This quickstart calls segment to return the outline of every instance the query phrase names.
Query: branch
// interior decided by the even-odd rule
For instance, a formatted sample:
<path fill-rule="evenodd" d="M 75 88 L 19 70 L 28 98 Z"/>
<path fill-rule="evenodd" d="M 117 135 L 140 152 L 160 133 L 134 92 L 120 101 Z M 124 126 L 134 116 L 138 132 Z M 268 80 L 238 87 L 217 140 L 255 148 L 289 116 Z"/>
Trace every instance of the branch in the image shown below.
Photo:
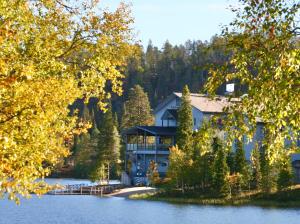
<path fill-rule="evenodd" d="M 30 109 L 30 107 L 26 107 L 20 110 L 16 113 L 15 114 L 10 116 L 4 120 L 0 120 L 0 124 L 3 124 L 11 120 L 16 117 L 20 116 L 25 110 Z"/>

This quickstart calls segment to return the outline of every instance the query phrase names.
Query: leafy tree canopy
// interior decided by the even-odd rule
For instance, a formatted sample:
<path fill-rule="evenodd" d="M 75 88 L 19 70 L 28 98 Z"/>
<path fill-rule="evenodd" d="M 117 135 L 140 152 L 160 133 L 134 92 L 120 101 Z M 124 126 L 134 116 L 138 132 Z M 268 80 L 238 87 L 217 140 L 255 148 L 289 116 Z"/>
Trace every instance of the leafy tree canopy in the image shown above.
<path fill-rule="evenodd" d="M 256 0 L 240 0 L 240 7 L 232 10 L 236 13 L 236 17 L 230 25 L 223 30 L 223 36 L 227 41 L 226 46 L 232 53 L 231 60 L 224 66 L 218 69 L 211 71 L 211 76 L 208 82 L 207 88 L 212 95 L 222 83 L 235 81 L 243 85 L 247 86 L 247 93 L 241 97 L 241 101 L 232 106 L 228 124 L 229 141 L 230 143 L 237 136 L 241 140 L 243 134 L 247 134 L 251 138 L 256 127 L 256 122 L 260 119 L 265 122 L 266 128 L 272 140 L 268 146 L 267 154 L 272 162 L 278 159 L 279 151 L 283 149 L 284 140 L 286 137 L 297 138 L 300 129 L 300 115 L 299 117 L 300 106 L 299 102 L 300 98 L 300 75 L 299 71 L 300 57 L 300 49 L 295 46 L 294 42 L 299 35 L 299 23 L 298 23 L 300 3 L 298 1 L 286 0 L 274 0 L 270 1 Z M 245 116 L 247 120 L 245 123 Z"/>
<path fill-rule="evenodd" d="M 38 178 L 43 178 L 48 175 L 52 166 L 58 162 L 60 158 L 68 155 L 68 143 L 75 132 L 79 132 L 85 125 L 76 123 L 76 118 L 69 116 L 68 106 L 78 98 L 99 97 L 99 106 L 104 109 L 105 105 L 104 99 L 110 98 L 111 92 L 122 94 L 122 68 L 126 63 L 126 59 L 132 50 L 132 31 L 130 27 L 133 21 L 127 6 L 122 4 L 113 12 L 100 10 L 96 1 L 73 1 L 72 5 L 68 0 L 39 0 L 35 1 L 21 0 L 0 1 L 0 163 L 0 197 L 7 193 L 10 199 L 17 199 L 16 195 L 29 196 L 30 191 L 40 194 L 47 190 L 46 185 L 40 182 L 33 182 Z"/>

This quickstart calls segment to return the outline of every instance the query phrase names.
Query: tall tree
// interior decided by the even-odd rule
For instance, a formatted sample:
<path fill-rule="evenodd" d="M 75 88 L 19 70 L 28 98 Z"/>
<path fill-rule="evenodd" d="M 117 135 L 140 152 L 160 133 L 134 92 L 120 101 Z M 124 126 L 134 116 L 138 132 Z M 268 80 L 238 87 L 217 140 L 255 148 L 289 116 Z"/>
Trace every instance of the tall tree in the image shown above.
<path fill-rule="evenodd" d="M 255 189 L 260 190 L 261 190 L 262 186 L 262 175 L 261 170 L 260 153 L 259 148 L 257 144 L 256 145 L 254 149 L 253 149 L 251 153 L 252 171 L 252 179 L 254 186 Z"/>
<path fill-rule="evenodd" d="M 187 167 L 188 167 L 186 154 L 176 146 L 173 146 L 170 150 L 169 161 L 169 165 L 167 175 L 171 179 L 174 186 L 182 188 L 181 189 L 183 193 L 185 188 L 185 184 Z"/>
<path fill-rule="evenodd" d="M 226 162 L 226 153 L 223 147 L 221 140 L 217 138 L 215 138 L 214 144 L 213 146 L 215 150 L 216 154 L 214 162 L 213 171 L 213 186 L 215 191 L 221 196 L 226 196 L 229 194 L 229 190 L 230 188 L 228 180 L 229 170 L 228 166 Z"/>
<path fill-rule="evenodd" d="M 298 113 L 300 109 L 300 94 L 299 81 L 300 75 L 298 66 L 300 58 L 300 49 L 294 46 L 294 41 L 299 35 L 299 24 L 297 20 L 299 13 L 300 5 L 299 1 L 287 0 L 258 1 L 240 0 L 239 8 L 232 9 L 236 14 L 234 21 L 227 27 L 223 31 L 223 36 L 227 40 L 226 47 L 232 51 L 232 57 L 228 64 L 219 69 L 212 70 L 207 88 L 211 94 L 223 83 L 237 80 L 242 85 L 247 86 L 247 94 L 242 97 L 239 103 L 232 106 L 228 124 L 228 134 L 233 137 L 227 139 L 231 142 L 234 137 L 244 135 L 253 136 L 256 129 L 257 116 L 266 121 L 265 127 L 274 136 L 274 140 L 267 146 L 267 155 L 270 159 L 271 163 L 279 159 L 277 156 L 282 154 L 278 151 L 283 150 L 282 145 L 286 137 L 296 138 L 300 130 L 300 117 Z M 238 131 L 231 127 L 239 127 Z M 245 115 L 248 119 L 245 123 Z"/>
<path fill-rule="evenodd" d="M 276 183 L 277 171 L 275 168 L 275 167 L 274 163 L 270 163 L 270 160 L 268 156 L 267 157 L 266 147 L 263 147 L 261 151 L 260 159 L 260 163 L 262 176 L 262 188 L 263 192 L 268 193 L 270 193 L 274 187 Z"/>
<path fill-rule="evenodd" d="M 93 169 L 90 175 L 91 180 L 96 181 L 109 180 L 111 173 L 112 168 L 115 166 L 118 160 L 119 152 L 119 139 L 115 132 L 116 129 L 114 125 L 113 115 L 112 111 L 111 104 L 109 104 L 107 110 L 103 115 L 102 121 L 99 129 L 98 150 L 97 155 L 97 159 L 94 163 Z"/>
<path fill-rule="evenodd" d="M 137 85 L 135 85 L 130 91 L 128 99 L 125 103 L 122 118 L 122 129 L 127 128 L 135 126 L 149 125 L 153 124 L 153 116 L 151 112 L 151 109 L 148 97 L 141 86 Z"/>
<path fill-rule="evenodd" d="M 285 155 L 282 156 L 279 167 L 279 172 L 277 182 L 277 188 L 280 190 L 282 190 L 292 185 L 293 178 L 293 174 L 291 162 L 290 157 L 286 152 Z"/>
<path fill-rule="evenodd" d="M 237 173 L 241 174 L 241 178 L 240 178 L 242 182 L 240 183 L 242 187 L 243 186 L 248 186 L 250 179 L 249 169 L 248 165 L 246 161 L 245 153 L 243 147 L 243 141 L 237 140 L 236 143 L 235 162 L 234 171 Z"/>
<path fill-rule="evenodd" d="M 181 99 L 181 103 L 180 107 L 178 111 L 178 124 L 176 136 L 176 142 L 179 148 L 184 151 L 187 155 L 191 156 L 192 154 L 193 138 L 192 140 L 193 128 L 193 121 L 192 108 L 190 98 L 190 92 L 188 86 L 185 86 L 183 90 Z"/>
<path fill-rule="evenodd" d="M 30 197 L 30 193 L 43 193 L 49 189 L 43 180 L 50 172 L 53 166 L 69 153 L 68 149 L 74 132 L 79 131 L 84 125 L 76 123 L 76 116 L 70 116 L 68 106 L 78 98 L 88 99 L 93 96 L 100 98 L 99 106 L 104 107 L 103 100 L 110 97 L 111 93 L 122 94 L 122 69 L 126 65 L 128 56 L 132 51 L 132 32 L 131 25 L 133 21 L 127 6 L 123 4 L 118 7 L 115 12 L 101 11 L 95 1 L 72 1 L 72 5 L 68 0 L 39 0 L 35 1 L 25 0 L 0 1 L 0 118 L 0 196 L 18 200 L 16 195 Z"/>

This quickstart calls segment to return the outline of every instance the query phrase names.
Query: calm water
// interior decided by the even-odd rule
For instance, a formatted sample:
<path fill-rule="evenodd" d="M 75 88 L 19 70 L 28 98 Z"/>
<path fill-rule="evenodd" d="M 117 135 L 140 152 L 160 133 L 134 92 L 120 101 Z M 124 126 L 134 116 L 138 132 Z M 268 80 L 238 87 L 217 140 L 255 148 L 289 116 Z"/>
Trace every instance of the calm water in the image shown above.
<path fill-rule="evenodd" d="M 45 195 L 40 199 L 34 196 L 31 200 L 22 200 L 21 205 L 17 206 L 12 201 L 0 200 L 0 224 L 47 224 L 45 223 L 70 224 L 76 223 L 85 224 L 155 224 L 191 224 L 195 223 L 206 224 L 300 224 L 300 209 L 264 209 L 256 207 L 222 207 L 206 206 L 184 205 L 175 205 L 162 202 L 136 201 L 123 198 L 100 198 L 96 196 L 59 196 Z M 67 179 L 60 183 L 71 183 Z"/>

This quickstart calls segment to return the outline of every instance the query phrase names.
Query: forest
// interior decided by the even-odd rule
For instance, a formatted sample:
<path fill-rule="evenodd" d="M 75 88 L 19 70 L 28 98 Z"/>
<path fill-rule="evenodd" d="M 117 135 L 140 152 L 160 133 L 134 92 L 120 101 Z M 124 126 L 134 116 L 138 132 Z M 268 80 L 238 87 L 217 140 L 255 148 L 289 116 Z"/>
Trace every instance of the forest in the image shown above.
<path fill-rule="evenodd" d="M 142 47 L 136 39 L 132 27 L 134 22 L 129 5 L 122 3 L 112 13 L 108 10 L 99 11 L 96 1 L 75 1 L 71 6 L 67 0 L 27 1 L 13 1 L 11 5 L 6 1 L 0 1 L 0 99 L 0 196 L 19 202 L 19 195 L 29 198 L 32 193 L 43 194 L 52 188 L 43 180 L 56 170 L 55 175 L 65 174 L 99 180 L 118 176 L 122 166 L 122 130 L 135 125 L 151 125 L 153 121 L 151 111 L 173 91 L 181 92 L 184 86 L 192 92 L 206 94 L 212 96 L 225 94 L 225 83 L 235 83 L 234 96 L 239 97 L 239 103 L 234 104 L 223 112 L 229 112 L 224 120 L 224 130 L 227 135 L 227 143 L 254 134 L 257 118 L 261 119 L 268 134 L 265 145 L 269 164 L 274 164 L 283 159 L 287 152 L 285 148 L 285 138 L 295 142 L 299 137 L 300 111 L 299 65 L 300 61 L 299 38 L 299 2 L 278 0 L 270 1 L 257 1 L 239 0 L 240 6 L 230 9 L 235 15 L 234 21 L 221 29 L 221 35 L 212 37 L 210 41 L 188 41 L 181 45 L 172 46 L 167 40 L 162 47 L 154 46 L 150 40 L 148 46 Z M 185 150 L 185 144 L 179 144 L 179 150 Z M 185 140 L 179 137 L 179 142 Z"/>
<path fill-rule="evenodd" d="M 108 113 L 114 118 L 114 125 L 120 132 L 124 129 L 137 125 L 151 125 L 153 120 L 145 119 L 145 115 L 150 113 L 158 104 L 174 91 L 181 92 L 184 85 L 187 85 L 194 92 L 198 93 L 204 91 L 204 86 L 207 80 L 211 66 L 221 66 L 229 60 L 229 53 L 225 48 L 225 42 L 223 37 L 213 36 L 210 42 L 192 41 L 187 41 L 185 44 L 172 46 L 167 40 L 162 48 L 155 46 L 154 47 L 150 39 L 148 46 L 144 49 L 141 45 L 136 48 L 137 53 L 128 59 L 128 64 L 126 69 L 123 87 L 124 91 L 122 96 L 113 95 L 111 101 L 111 111 Z M 71 107 L 71 111 L 78 110 L 79 117 L 84 121 L 90 122 L 92 126 L 88 133 L 75 137 L 74 147 L 71 148 L 75 154 L 79 149 L 81 145 L 87 145 L 80 150 L 84 151 L 90 148 L 94 145 L 89 142 L 94 134 L 95 130 L 102 129 L 105 118 L 107 114 L 102 112 L 97 105 L 98 101 L 97 98 L 91 98 L 87 104 L 84 104 L 84 100 L 78 99 Z M 140 97 L 147 98 L 146 102 L 150 104 L 140 108 L 145 110 L 139 123 L 124 124 L 127 117 L 131 114 L 136 114 L 133 110 L 125 114 L 125 102 L 129 99 L 133 99 L 136 94 L 137 102 Z M 82 164 L 74 167 L 73 173 L 67 174 L 77 177 L 88 178 L 89 166 Z M 218 89 L 217 93 L 221 95 L 225 94 L 225 84 Z M 140 86 L 139 90 L 133 91 L 136 85 Z M 94 144 L 95 149 L 100 146 Z M 78 160 L 78 156 L 75 156 L 75 160 Z M 116 173 L 112 172 L 114 178 Z M 130 96 L 132 90 L 133 92 Z"/>

